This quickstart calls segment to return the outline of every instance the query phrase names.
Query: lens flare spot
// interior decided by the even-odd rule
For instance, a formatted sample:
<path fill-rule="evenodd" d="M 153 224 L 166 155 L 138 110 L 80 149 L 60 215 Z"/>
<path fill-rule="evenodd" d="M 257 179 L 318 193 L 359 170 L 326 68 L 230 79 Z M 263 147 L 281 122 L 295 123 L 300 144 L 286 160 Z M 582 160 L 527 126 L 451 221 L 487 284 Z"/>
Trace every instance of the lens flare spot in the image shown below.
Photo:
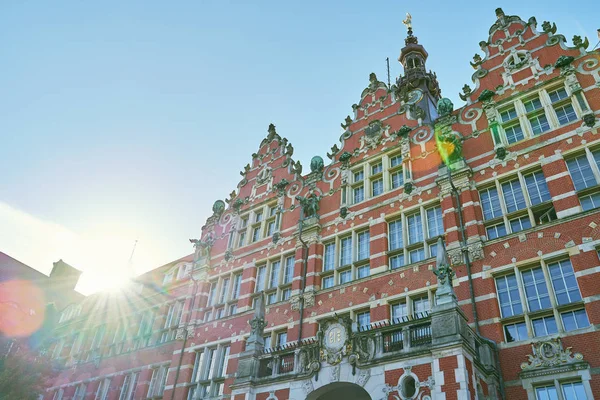
<path fill-rule="evenodd" d="M 11 337 L 24 337 L 29 336 L 35 332 L 42 326 L 45 316 L 45 297 L 43 291 L 32 282 L 21 280 L 12 280 L 8 281 L 0 282 L 0 332 L 5 335 Z"/>

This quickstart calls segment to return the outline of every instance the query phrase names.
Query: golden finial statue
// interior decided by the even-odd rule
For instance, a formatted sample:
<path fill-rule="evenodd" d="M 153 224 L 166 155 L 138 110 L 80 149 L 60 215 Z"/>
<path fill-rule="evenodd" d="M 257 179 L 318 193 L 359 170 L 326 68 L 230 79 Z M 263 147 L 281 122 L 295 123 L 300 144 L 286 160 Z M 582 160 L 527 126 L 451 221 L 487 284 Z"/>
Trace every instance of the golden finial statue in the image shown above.
<path fill-rule="evenodd" d="M 407 28 L 410 32 L 412 29 L 412 18 L 410 13 L 407 13 L 406 15 L 406 19 L 401 22 L 406 26 L 407 26 Z"/>

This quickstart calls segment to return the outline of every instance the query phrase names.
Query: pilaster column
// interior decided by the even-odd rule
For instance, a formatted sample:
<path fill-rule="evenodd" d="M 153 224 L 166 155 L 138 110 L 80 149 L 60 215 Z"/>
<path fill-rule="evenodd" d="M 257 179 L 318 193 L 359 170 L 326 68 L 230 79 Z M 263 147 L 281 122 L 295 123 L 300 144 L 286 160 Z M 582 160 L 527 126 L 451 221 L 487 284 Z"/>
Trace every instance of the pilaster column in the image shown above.
<path fill-rule="evenodd" d="M 370 274 L 374 275 L 388 270 L 388 258 L 386 253 L 388 248 L 387 225 L 383 213 L 380 218 L 372 219 L 370 222 L 369 235 L 370 233 Z"/>

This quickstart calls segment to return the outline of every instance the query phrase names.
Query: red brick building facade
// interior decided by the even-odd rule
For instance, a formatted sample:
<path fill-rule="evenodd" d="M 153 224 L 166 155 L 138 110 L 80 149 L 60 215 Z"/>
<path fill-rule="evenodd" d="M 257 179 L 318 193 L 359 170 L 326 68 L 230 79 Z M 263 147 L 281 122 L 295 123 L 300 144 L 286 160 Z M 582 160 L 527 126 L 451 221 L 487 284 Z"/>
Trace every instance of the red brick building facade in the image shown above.
<path fill-rule="evenodd" d="M 390 88 L 373 75 L 347 120 L 339 143 L 330 148 L 328 165 L 319 157 L 312 158 L 309 174 L 292 158 L 293 146 L 270 125 L 267 135 L 242 172 L 242 180 L 226 201 L 217 201 L 195 245 L 196 253 L 146 274 L 126 299 L 94 296 L 85 301 L 81 315 L 63 323 L 57 332 L 55 355 L 67 366 L 44 398 L 101 400 L 230 398 L 263 400 L 348 398 L 361 399 L 600 399 L 600 258 L 600 141 L 600 51 L 586 51 L 588 41 L 575 36 L 569 44 L 552 23 L 506 15 L 499 8 L 488 38 L 479 44 L 484 55 L 473 57 L 473 88 L 465 85 L 461 97 L 467 104 L 457 109 L 441 95 L 435 74 L 426 69 L 427 53 L 410 28 L 399 59 L 405 71 Z"/>

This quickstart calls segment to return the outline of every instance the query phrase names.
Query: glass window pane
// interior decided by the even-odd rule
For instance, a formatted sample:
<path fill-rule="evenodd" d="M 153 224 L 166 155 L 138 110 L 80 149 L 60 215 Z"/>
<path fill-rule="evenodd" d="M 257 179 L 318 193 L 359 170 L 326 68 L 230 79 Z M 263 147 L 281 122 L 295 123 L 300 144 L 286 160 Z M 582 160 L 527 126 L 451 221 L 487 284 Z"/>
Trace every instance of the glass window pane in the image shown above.
<path fill-rule="evenodd" d="M 403 247 L 402 231 L 402 227 L 401 220 L 397 220 L 389 223 L 389 244 L 390 250 L 398 249 Z"/>
<path fill-rule="evenodd" d="M 423 241 L 423 228 L 421 220 L 421 214 L 417 213 L 407 217 L 409 244 L 414 244 Z"/>
<path fill-rule="evenodd" d="M 350 282 L 352 279 L 350 270 L 339 273 L 341 274 L 340 275 L 340 284 L 342 284 Z"/>
<path fill-rule="evenodd" d="M 329 288 L 334 286 L 334 277 L 332 276 L 326 276 L 328 277 L 324 277 L 322 282 L 322 286 L 324 289 Z"/>
<path fill-rule="evenodd" d="M 511 228 L 511 232 L 514 233 L 527 229 L 531 228 L 531 222 L 528 216 L 524 216 L 526 217 L 522 217 L 514 219 L 510 221 L 509 221 Z"/>
<path fill-rule="evenodd" d="M 279 282 L 280 262 L 276 261 L 271 264 L 271 271 L 269 283 L 269 288 L 274 288 L 278 286 Z"/>
<path fill-rule="evenodd" d="M 526 207 L 525 201 L 520 183 L 518 179 L 510 181 L 502 184 L 502 189 L 507 210 L 509 213 L 518 210 L 522 209 Z"/>
<path fill-rule="evenodd" d="M 367 277 L 370 275 L 370 266 L 368 265 L 367 265 L 357 268 L 357 279 L 359 279 Z"/>
<path fill-rule="evenodd" d="M 546 131 L 550 129 L 550 127 L 547 119 L 544 113 L 536 116 L 529 119 L 532 129 L 533 133 L 536 135 Z"/>
<path fill-rule="evenodd" d="M 484 190 L 480 191 L 480 195 L 481 205 L 483 209 L 484 219 L 489 220 L 498 217 L 502 215 L 498 193 L 496 188 L 491 188 Z"/>
<path fill-rule="evenodd" d="M 582 309 L 583 310 L 570 311 L 561 313 L 561 317 L 565 331 L 571 331 L 577 329 L 584 328 L 589 326 L 589 321 L 586 312 Z"/>
<path fill-rule="evenodd" d="M 372 196 L 377 196 L 382 194 L 383 192 L 383 180 L 381 179 L 379 179 L 372 182 Z"/>
<path fill-rule="evenodd" d="M 519 124 L 508 127 L 504 127 L 506 138 L 509 144 L 511 144 L 520 141 L 524 139 L 524 134 L 520 125 Z"/>
<path fill-rule="evenodd" d="M 390 268 L 392 269 L 396 269 L 401 267 L 404 266 L 404 256 L 405 255 L 401 254 L 391 257 L 390 258 Z"/>
<path fill-rule="evenodd" d="M 540 387 L 536 388 L 536 400 L 559 400 L 555 386 L 549 386 L 545 387 Z"/>
<path fill-rule="evenodd" d="M 335 243 L 330 243 L 325 245 L 324 258 L 324 265 L 323 270 L 325 271 L 329 271 L 334 269 L 335 261 Z"/>
<path fill-rule="evenodd" d="M 549 96 L 553 104 L 554 103 L 568 97 L 568 95 L 565 89 L 564 88 L 560 88 L 549 93 Z"/>
<path fill-rule="evenodd" d="M 295 256 L 290 256 L 292 257 L 287 257 L 285 260 L 285 267 L 283 280 L 283 284 L 285 284 L 289 283 L 293 280 L 294 270 Z"/>
<path fill-rule="evenodd" d="M 425 259 L 425 255 L 424 248 L 421 248 L 410 251 L 409 254 L 410 262 L 413 263 L 421 261 Z"/>
<path fill-rule="evenodd" d="M 563 393 L 564 400 L 586 400 L 587 398 L 582 382 L 571 382 L 569 383 L 565 383 L 561 384 L 561 388 Z"/>
<path fill-rule="evenodd" d="M 596 180 L 594 176 L 590 165 L 585 155 L 578 157 L 567 161 L 568 169 L 571 176 L 575 187 L 577 191 L 596 185 Z"/>
<path fill-rule="evenodd" d="M 443 234 L 444 228 L 443 230 L 443 225 L 441 207 L 436 207 L 427 210 L 428 235 L 429 239 Z"/>
<path fill-rule="evenodd" d="M 526 185 L 528 194 L 532 205 L 535 205 L 551 199 L 551 198 L 546 182 L 544 174 L 540 171 L 525 176 Z"/>
<path fill-rule="evenodd" d="M 579 301 L 582 299 L 570 260 L 563 260 L 549 265 L 549 270 L 552 281 L 557 303 L 561 305 Z"/>
<path fill-rule="evenodd" d="M 571 104 L 566 104 L 566 105 L 555 108 L 555 111 L 560 125 L 563 125 L 573 121 L 577 120 L 577 116 L 573 107 Z"/>
<path fill-rule="evenodd" d="M 501 312 L 503 318 L 512 316 L 522 314 L 523 310 L 519 294 L 517 282 L 515 274 L 505 276 L 496 278 L 496 282 L 498 295 L 498 299 Z"/>
<path fill-rule="evenodd" d="M 404 184 L 403 175 L 402 171 L 398 171 L 391 174 L 391 187 L 394 189 L 402 187 Z"/>
<path fill-rule="evenodd" d="M 358 237 L 358 245 L 357 260 L 362 260 L 368 258 L 370 255 L 370 235 L 368 231 L 366 232 L 362 232 L 357 235 Z"/>
<path fill-rule="evenodd" d="M 597 193 L 585 196 L 584 196 L 580 198 L 580 202 L 583 210 L 586 211 L 600 207 L 600 193 Z"/>
<path fill-rule="evenodd" d="M 546 286 L 545 278 L 541 267 L 539 268 L 532 269 L 521 272 L 524 288 L 526 294 L 528 305 L 530 311 L 535 311 L 551 307 L 551 304 L 547 287 Z"/>
<path fill-rule="evenodd" d="M 402 163 L 402 159 L 401 155 L 397 155 L 390 158 L 390 167 L 394 167 L 399 165 Z"/>
<path fill-rule="evenodd" d="M 340 258 L 340 266 L 343 266 L 351 264 L 352 260 L 352 239 L 351 237 L 347 237 L 340 240 L 341 247 Z"/>
<path fill-rule="evenodd" d="M 392 305 L 392 318 L 393 322 L 400 322 L 401 319 L 408 316 L 408 312 L 406 303 L 400 303 Z"/>
<path fill-rule="evenodd" d="M 532 324 L 534 332 L 534 336 L 538 337 L 541 336 L 549 335 L 557 333 L 558 331 L 556 322 L 553 316 L 549 317 L 545 317 L 537 319 L 532 320 Z"/>
<path fill-rule="evenodd" d="M 497 225 L 491 226 L 486 228 L 488 239 L 491 240 L 500 237 L 505 236 L 507 233 L 504 223 L 502 223 Z"/>
<path fill-rule="evenodd" d="M 354 203 L 358 203 L 364 200 L 364 186 L 360 186 L 353 189 L 354 197 Z"/>
<path fill-rule="evenodd" d="M 517 117 L 517 114 L 515 108 L 512 108 L 505 111 L 501 112 L 501 116 L 502 122 L 506 122 L 511 120 Z"/>

